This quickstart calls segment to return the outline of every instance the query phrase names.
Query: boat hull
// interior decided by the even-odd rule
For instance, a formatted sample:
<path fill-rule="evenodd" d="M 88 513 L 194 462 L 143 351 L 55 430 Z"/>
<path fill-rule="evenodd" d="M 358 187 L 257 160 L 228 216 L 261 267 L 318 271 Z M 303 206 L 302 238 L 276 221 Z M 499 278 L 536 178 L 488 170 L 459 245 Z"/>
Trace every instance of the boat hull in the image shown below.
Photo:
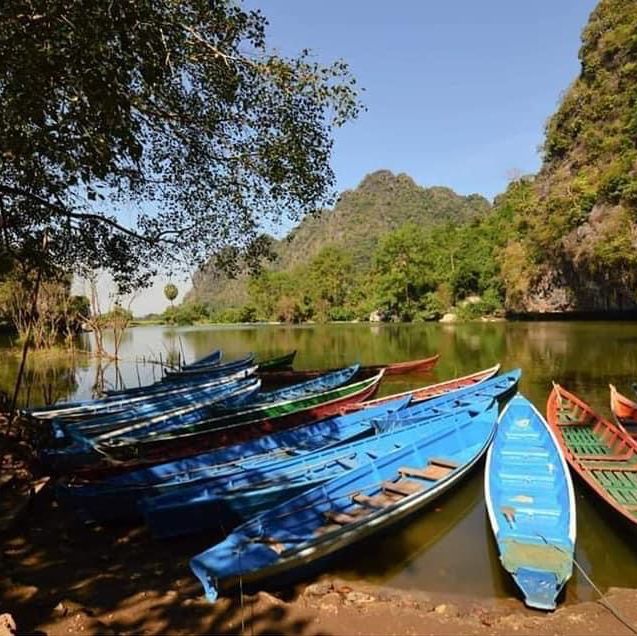
<path fill-rule="evenodd" d="M 496 436 L 487 454 L 485 473 L 485 500 L 492 530 L 498 546 L 502 565 L 511 575 L 523 593 L 527 605 L 536 609 L 555 610 L 558 595 L 572 574 L 576 531 L 574 490 L 567 464 L 556 438 L 541 415 L 526 398 L 518 394 L 507 405 L 500 416 Z"/>
<path fill-rule="evenodd" d="M 547 420 L 571 468 L 591 490 L 634 527 L 637 522 L 637 488 L 630 476 L 637 472 L 637 442 L 624 430 L 618 427 L 598 414 L 585 402 L 555 383 L 547 401 Z M 617 479 L 624 483 L 617 487 Z"/>
<path fill-rule="evenodd" d="M 269 417 L 260 412 L 256 413 L 253 419 L 232 422 L 205 430 L 199 430 L 179 436 L 128 444 L 122 447 L 113 446 L 105 450 L 99 449 L 81 457 L 77 463 L 67 463 L 66 470 L 90 479 L 94 479 L 136 468 L 201 453 L 206 450 L 235 444 L 312 421 L 329 417 L 341 413 L 343 406 L 352 401 L 357 402 L 365 400 L 377 391 L 382 374 L 363 382 L 333 390 L 330 394 L 336 396 L 327 400 L 320 395 L 305 399 L 305 406 L 302 410 L 285 413 L 278 413 L 276 417 Z"/>
<path fill-rule="evenodd" d="M 293 574 L 302 577 L 305 566 L 313 562 L 332 557 L 350 546 L 378 533 L 388 530 L 419 512 L 431 502 L 461 481 L 480 460 L 492 439 L 497 418 L 497 406 L 495 402 L 471 423 L 463 423 L 440 430 L 433 426 L 426 427 L 427 433 L 416 443 L 388 454 L 368 466 L 353 470 L 342 476 L 262 514 L 241 526 L 224 541 L 191 560 L 191 568 L 202 583 L 208 600 L 215 600 L 220 589 L 230 589 L 240 583 L 252 583 L 259 580 Z M 426 468 L 408 468 L 414 461 Z"/>

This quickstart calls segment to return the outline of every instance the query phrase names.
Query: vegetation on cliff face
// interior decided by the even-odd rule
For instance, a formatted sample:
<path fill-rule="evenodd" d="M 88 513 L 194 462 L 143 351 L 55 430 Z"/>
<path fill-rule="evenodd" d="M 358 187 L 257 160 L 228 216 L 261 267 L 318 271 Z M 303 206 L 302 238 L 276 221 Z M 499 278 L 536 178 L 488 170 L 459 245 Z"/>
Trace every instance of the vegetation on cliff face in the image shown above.
<path fill-rule="evenodd" d="M 503 261 L 507 305 L 513 309 L 552 311 L 622 309 L 637 307 L 637 52 L 637 3 L 623 0 L 601 0 L 583 33 L 580 52 L 581 72 L 564 96 L 558 109 L 547 125 L 542 169 L 535 179 L 513 184 L 500 200 L 500 206 L 513 209 L 513 236 L 506 248 Z"/>
<path fill-rule="evenodd" d="M 418 185 L 408 176 L 403 174 L 395 175 L 387 170 L 380 170 L 365 177 L 356 189 L 342 193 L 335 207 L 307 217 L 284 239 L 273 243 L 272 248 L 276 257 L 274 262 L 266 264 L 268 280 L 273 277 L 275 287 L 282 285 L 281 280 L 288 278 L 281 272 L 286 272 L 290 277 L 303 276 L 302 270 L 318 257 L 324 262 L 339 251 L 347 254 L 348 267 L 359 277 L 368 278 L 374 263 L 374 257 L 380 240 L 389 233 L 411 223 L 424 230 L 448 224 L 458 225 L 464 222 L 485 217 L 491 207 L 488 201 L 479 195 L 461 196 L 449 189 L 440 187 L 424 188 Z M 194 274 L 194 288 L 186 296 L 185 303 L 203 303 L 217 311 L 250 303 L 249 289 L 254 289 L 246 275 L 231 279 L 209 266 Z M 326 292 L 313 292 L 309 295 L 323 294 L 325 300 Z M 325 316 L 325 311 L 319 308 L 316 313 Z M 358 297 L 363 292 L 351 292 Z"/>

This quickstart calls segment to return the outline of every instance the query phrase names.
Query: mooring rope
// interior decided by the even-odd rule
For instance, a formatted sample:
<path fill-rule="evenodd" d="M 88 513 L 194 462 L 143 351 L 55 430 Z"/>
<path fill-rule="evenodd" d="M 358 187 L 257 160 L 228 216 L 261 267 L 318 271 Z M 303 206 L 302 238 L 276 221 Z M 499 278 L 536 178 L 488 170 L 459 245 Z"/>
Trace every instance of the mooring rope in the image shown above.
<path fill-rule="evenodd" d="M 579 571 L 593 589 L 600 597 L 599 602 L 614 615 L 616 619 L 626 626 L 633 634 L 637 634 L 637 628 L 626 618 L 621 613 L 611 602 L 607 600 L 605 596 L 585 571 L 584 569 L 574 557 L 573 562 Z"/>
<path fill-rule="evenodd" d="M 632 633 L 637 635 L 637 629 L 611 602 L 607 600 L 603 593 L 586 572 L 582 566 L 573 555 L 572 558 L 573 563 L 591 587 L 600 597 L 599 601 L 601 605 L 605 607 L 610 613 L 614 615 L 616 619 L 626 626 Z M 548 542 L 544 536 L 538 533 L 536 533 L 545 543 L 547 545 L 564 554 L 569 558 L 571 554 L 559 546 Z"/>

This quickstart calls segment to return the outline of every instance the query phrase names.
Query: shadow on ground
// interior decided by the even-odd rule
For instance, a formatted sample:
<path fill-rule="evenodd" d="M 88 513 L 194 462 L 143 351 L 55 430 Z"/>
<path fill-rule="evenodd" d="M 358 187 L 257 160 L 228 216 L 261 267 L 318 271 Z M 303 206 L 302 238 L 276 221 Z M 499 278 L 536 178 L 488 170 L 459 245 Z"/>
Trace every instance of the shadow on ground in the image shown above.
<path fill-rule="evenodd" d="M 301 608 L 285 604 L 282 599 L 263 592 L 254 595 L 221 599 L 212 605 L 203 598 L 201 587 L 187 565 L 191 557 L 221 538 L 208 535 L 182 540 L 154 541 L 143 526 L 87 526 L 77 522 L 58 507 L 49 491 L 38 498 L 21 526 L 3 537 L 0 586 L 0 612 L 12 613 L 20 634 L 115 633 L 119 634 L 166 633 L 264 634 L 269 633 L 309 635 L 318 633 L 312 628 L 313 616 Z"/>

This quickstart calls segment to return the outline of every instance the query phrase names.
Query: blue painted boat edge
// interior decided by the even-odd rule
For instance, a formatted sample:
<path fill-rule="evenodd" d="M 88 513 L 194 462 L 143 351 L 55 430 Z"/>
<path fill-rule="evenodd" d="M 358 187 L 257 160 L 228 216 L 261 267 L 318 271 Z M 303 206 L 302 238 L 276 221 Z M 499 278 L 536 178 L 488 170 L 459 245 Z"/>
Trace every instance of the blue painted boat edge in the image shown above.
<path fill-rule="evenodd" d="M 493 441 L 496 432 L 497 420 L 497 399 L 484 400 L 484 409 L 476 417 L 493 417 L 493 425 L 484 443 L 476 452 L 473 458 L 467 462 L 450 477 L 418 496 L 405 501 L 390 512 L 376 517 L 370 525 L 353 524 L 349 527 L 345 526 L 334 534 L 315 538 L 296 547 L 291 555 L 283 561 L 278 561 L 263 570 L 257 570 L 238 577 L 229 578 L 222 585 L 217 577 L 210 576 L 204 567 L 199 565 L 197 559 L 207 551 L 193 557 L 189 563 L 192 571 L 202 583 L 206 598 L 213 603 L 218 598 L 220 588 L 231 588 L 243 583 L 248 584 L 283 573 L 297 571 L 313 561 L 331 557 L 356 542 L 367 538 L 378 531 L 383 532 L 402 520 L 410 518 L 431 502 L 455 486 L 478 464 Z M 314 553 L 326 544 L 334 546 L 316 557 Z M 263 546 L 264 554 L 268 551 L 268 557 L 270 549 Z M 331 540 L 336 535 L 336 541 Z"/>
<path fill-rule="evenodd" d="M 568 578 L 559 586 L 555 575 L 550 572 L 521 568 L 515 573 L 509 573 L 525 596 L 525 604 L 533 608 L 551 611 L 556 609 L 556 600 L 566 583 Z M 510 406 L 517 401 L 522 402 L 533 410 L 551 438 L 560 460 L 565 478 L 569 500 L 569 537 L 574 547 L 576 539 L 576 513 L 574 489 L 571 474 L 561 448 L 554 434 L 546 420 L 531 401 L 518 391 L 508 402 L 498 418 L 498 427 L 505 416 Z M 494 444 L 492 443 L 488 449 L 485 463 L 484 482 L 485 503 L 493 535 L 500 553 L 498 537 L 499 531 L 499 524 L 493 508 L 493 502 L 490 483 L 491 468 Z M 546 585 L 541 584 L 548 576 L 553 578 L 552 588 L 555 592 L 549 595 L 546 591 Z"/>

